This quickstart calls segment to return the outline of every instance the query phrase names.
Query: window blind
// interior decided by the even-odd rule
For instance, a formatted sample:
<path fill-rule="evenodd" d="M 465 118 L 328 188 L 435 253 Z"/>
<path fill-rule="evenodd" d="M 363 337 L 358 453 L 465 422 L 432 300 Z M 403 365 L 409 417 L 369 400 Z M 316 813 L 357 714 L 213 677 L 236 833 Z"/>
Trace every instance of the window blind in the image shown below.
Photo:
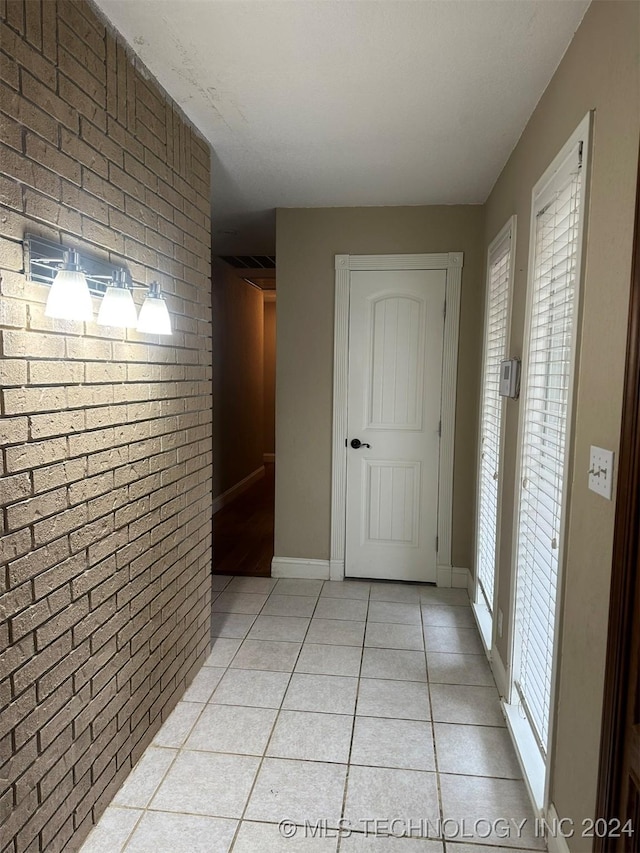
<path fill-rule="evenodd" d="M 499 394 L 500 363 L 506 356 L 507 332 L 511 259 L 511 228 L 490 252 L 488 259 L 487 303 L 486 307 L 480 427 L 480 460 L 479 465 L 476 552 L 476 566 L 479 586 L 489 612 L 493 614 L 496 550 L 500 452 L 502 427 L 502 399 Z"/>
<path fill-rule="evenodd" d="M 523 416 L 516 562 L 516 609 L 514 655 L 514 682 L 520 700 L 544 758 L 548 747 L 558 571 L 565 485 L 565 464 L 571 387 L 577 298 L 577 274 L 580 246 L 581 197 L 583 192 L 580 143 L 574 149 L 539 197 L 534 199 L 532 234 L 534 245 L 525 379 L 522 398 Z"/>

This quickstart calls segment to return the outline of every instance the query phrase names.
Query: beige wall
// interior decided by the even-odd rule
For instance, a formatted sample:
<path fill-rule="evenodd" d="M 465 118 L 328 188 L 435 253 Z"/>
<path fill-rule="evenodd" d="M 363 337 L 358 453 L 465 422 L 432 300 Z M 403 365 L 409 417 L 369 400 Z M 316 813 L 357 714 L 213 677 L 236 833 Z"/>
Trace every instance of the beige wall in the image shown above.
<path fill-rule="evenodd" d="M 213 497 L 219 496 L 263 466 L 263 398 L 264 366 L 263 343 L 264 329 L 262 292 L 247 283 L 228 264 L 215 259 L 212 266 L 213 313 L 213 347 L 214 411 L 213 415 L 214 449 Z"/>
<path fill-rule="evenodd" d="M 275 454 L 275 372 L 276 366 L 275 362 L 276 354 L 276 301 L 271 298 L 266 298 L 264 304 L 264 415 L 263 422 L 264 432 L 263 449 L 265 454 Z"/>
<path fill-rule="evenodd" d="M 11 853 L 76 850 L 194 677 L 209 651 L 211 547 L 211 360 L 209 147 L 87 2 L 0 3 L 2 65 L 0 139 L 0 318 L 2 415 L 0 429 L 0 846 Z M 48 288 L 24 277 L 24 232 L 33 232 L 126 266 L 141 289 L 134 294 L 139 307 L 145 284 L 158 277 L 165 291 L 174 329 L 172 337 L 50 319 L 43 315 Z"/>
<path fill-rule="evenodd" d="M 593 2 L 487 202 L 485 241 L 487 245 L 512 213 L 518 214 L 511 352 L 515 355 L 522 351 L 529 238 L 531 188 L 588 110 L 594 110 L 587 248 L 584 269 L 582 335 L 580 344 L 570 516 L 567 535 L 560 678 L 551 795 L 561 817 L 581 818 L 593 815 L 596 791 L 614 515 L 614 505 L 586 489 L 590 443 L 617 450 L 619 439 L 639 132 L 640 87 L 639 83 L 640 5 L 630 2 Z M 499 574 L 499 603 L 507 621 L 509 607 L 518 403 L 509 401 L 507 410 L 504 506 Z M 569 840 L 571 850 L 585 851 L 584 839 Z M 498 649 L 506 661 L 506 630 Z"/>
<path fill-rule="evenodd" d="M 452 559 L 455 566 L 470 567 L 472 558 L 478 383 L 478 363 L 481 347 L 481 325 L 478 320 L 483 310 L 483 209 L 479 206 L 434 207 L 279 209 L 277 215 L 278 308 L 277 394 L 276 407 L 277 437 L 275 554 L 280 557 L 329 559 L 334 277 L 334 255 L 342 253 L 359 254 L 464 252 L 460 330 L 460 348 L 456 428 Z"/>

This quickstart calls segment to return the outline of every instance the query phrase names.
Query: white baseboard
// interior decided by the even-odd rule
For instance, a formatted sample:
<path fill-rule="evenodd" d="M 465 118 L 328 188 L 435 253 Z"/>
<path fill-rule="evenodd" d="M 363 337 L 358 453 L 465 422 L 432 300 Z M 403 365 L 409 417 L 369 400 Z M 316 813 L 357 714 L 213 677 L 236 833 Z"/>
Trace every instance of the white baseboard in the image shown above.
<path fill-rule="evenodd" d="M 466 568 L 452 567 L 452 580 L 451 585 L 455 588 L 460 588 L 469 589 L 470 571 Z"/>
<path fill-rule="evenodd" d="M 266 463 L 274 463 L 275 461 L 275 453 L 264 453 L 263 456 L 263 462 Z"/>
<path fill-rule="evenodd" d="M 328 580 L 330 577 L 330 562 L 326 560 L 304 559 L 298 558 L 274 557 L 271 566 L 271 576 L 275 578 L 299 578 Z"/>
<path fill-rule="evenodd" d="M 570 849 L 566 840 L 565 835 L 561 833 L 562 826 L 555 807 L 553 803 L 550 803 L 546 811 L 546 820 L 548 825 L 551 829 L 546 836 L 547 846 L 549 853 L 570 853 Z M 571 827 L 567 825 L 567 832 Z"/>
<path fill-rule="evenodd" d="M 213 500 L 213 515 L 221 509 L 235 499 L 265 475 L 265 469 L 263 465 Z"/>

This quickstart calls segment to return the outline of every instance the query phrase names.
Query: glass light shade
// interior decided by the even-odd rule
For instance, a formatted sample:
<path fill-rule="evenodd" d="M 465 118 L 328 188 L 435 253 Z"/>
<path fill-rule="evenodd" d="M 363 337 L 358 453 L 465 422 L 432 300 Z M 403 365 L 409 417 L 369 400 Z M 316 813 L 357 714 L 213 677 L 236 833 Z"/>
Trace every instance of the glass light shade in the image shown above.
<path fill-rule="evenodd" d="M 128 288 L 121 286 L 109 285 L 100 305 L 97 322 L 100 325 L 122 328 L 135 328 L 137 323 L 137 314 L 131 292 Z"/>
<path fill-rule="evenodd" d="M 137 331 L 152 334 L 168 335 L 172 334 L 171 321 L 168 309 L 165 300 L 161 294 L 159 285 L 154 281 L 150 286 L 149 293 L 143 303 L 138 320 Z"/>
<path fill-rule="evenodd" d="M 93 311 L 91 297 L 86 278 L 82 271 L 70 269 L 61 269 L 57 273 L 49 292 L 44 314 L 48 317 L 66 320 L 87 321 L 93 319 Z"/>

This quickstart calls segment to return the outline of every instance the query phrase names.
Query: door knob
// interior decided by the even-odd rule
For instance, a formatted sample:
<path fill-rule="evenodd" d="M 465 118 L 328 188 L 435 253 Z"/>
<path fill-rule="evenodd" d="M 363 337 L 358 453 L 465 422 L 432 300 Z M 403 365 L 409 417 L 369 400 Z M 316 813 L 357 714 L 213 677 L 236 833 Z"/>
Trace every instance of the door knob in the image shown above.
<path fill-rule="evenodd" d="M 353 439 L 352 439 L 350 443 L 352 448 L 354 449 L 358 449 L 361 447 L 371 448 L 371 445 L 367 443 L 362 443 L 359 439 L 355 438 Z"/>

